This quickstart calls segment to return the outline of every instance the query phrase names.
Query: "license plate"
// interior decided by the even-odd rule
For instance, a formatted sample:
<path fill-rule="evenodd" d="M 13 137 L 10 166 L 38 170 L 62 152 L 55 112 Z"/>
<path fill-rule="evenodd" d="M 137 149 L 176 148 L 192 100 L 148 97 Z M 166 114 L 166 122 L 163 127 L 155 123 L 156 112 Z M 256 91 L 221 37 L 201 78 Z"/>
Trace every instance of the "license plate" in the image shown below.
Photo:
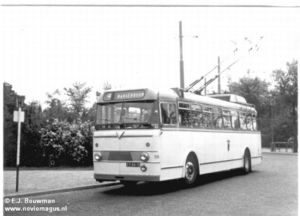
<path fill-rule="evenodd" d="M 126 163 L 126 167 L 140 167 L 140 163 Z"/>

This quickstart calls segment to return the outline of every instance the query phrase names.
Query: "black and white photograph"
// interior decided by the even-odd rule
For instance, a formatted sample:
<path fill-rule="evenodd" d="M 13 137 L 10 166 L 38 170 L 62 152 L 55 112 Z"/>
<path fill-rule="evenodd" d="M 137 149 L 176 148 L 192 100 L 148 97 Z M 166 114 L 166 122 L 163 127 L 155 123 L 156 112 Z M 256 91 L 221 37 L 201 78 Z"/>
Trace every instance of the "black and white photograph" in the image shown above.
<path fill-rule="evenodd" d="M 298 216 L 298 59 L 300 52 L 300 3 L 294 0 L 282 1 L 190 0 L 184 1 L 84 0 L 2 0 L 0 8 L 0 67 L 2 84 L 0 117 L 1 157 L 1 192 L 3 199 L 0 212 L 4 215 L 78 215 L 145 216 L 150 215 L 211 216 Z"/>

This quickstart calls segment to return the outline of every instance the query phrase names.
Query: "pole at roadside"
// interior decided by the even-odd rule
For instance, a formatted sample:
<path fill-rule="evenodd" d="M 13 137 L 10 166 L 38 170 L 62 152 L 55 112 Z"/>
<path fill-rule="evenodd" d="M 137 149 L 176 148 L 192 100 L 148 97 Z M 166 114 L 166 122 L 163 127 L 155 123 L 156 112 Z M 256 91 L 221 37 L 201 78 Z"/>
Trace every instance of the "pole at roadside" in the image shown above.
<path fill-rule="evenodd" d="M 19 186 L 19 174 L 20 156 L 20 148 L 21 130 L 21 122 L 24 122 L 24 113 L 21 109 L 22 106 L 23 108 L 25 97 L 26 96 L 17 96 L 16 101 L 16 106 L 18 109 L 18 111 L 14 111 L 14 122 L 17 122 L 18 124 L 17 144 L 17 149 L 16 166 L 16 192 L 18 192 Z"/>

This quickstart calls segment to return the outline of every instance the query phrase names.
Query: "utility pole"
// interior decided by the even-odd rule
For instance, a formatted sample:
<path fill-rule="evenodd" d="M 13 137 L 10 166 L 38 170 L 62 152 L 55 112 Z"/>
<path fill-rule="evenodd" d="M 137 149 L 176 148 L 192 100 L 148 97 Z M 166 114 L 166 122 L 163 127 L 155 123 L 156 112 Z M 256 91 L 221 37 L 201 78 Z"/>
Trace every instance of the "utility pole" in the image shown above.
<path fill-rule="evenodd" d="M 180 20 L 179 25 L 179 32 L 180 48 L 180 88 L 184 89 L 184 65 L 183 58 L 182 43 L 182 24 Z"/>
<path fill-rule="evenodd" d="M 221 85 L 220 80 L 221 82 L 220 75 L 220 58 L 218 55 L 218 94 L 221 94 Z"/>

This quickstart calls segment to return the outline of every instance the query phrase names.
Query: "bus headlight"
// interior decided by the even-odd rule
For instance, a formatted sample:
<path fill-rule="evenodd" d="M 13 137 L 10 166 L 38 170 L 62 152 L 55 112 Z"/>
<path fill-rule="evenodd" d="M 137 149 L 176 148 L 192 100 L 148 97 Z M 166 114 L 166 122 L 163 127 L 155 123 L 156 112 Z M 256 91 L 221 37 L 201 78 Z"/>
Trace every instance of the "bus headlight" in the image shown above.
<path fill-rule="evenodd" d="M 100 153 L 96 153 L 94 156 L 94 158 L 96 161 L 100 161 L 101 159 L 101 154 Z"/>
<path fill-rule="evenodd" d="M 145 162 L 147 162 L 149 159 L 149 155 L 148 154 L 144 152 L 144 154 L 143 152 L 140 156 L 140 159 Z"/>

